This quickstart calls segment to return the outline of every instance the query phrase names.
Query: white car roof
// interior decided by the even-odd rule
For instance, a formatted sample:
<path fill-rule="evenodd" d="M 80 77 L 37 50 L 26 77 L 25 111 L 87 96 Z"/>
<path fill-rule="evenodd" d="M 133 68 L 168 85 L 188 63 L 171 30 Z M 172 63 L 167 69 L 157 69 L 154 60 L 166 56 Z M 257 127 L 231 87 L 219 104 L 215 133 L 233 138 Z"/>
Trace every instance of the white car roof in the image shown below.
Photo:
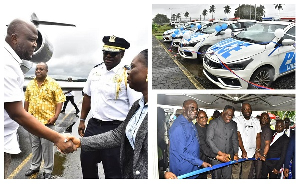
<path fill-rule="evenodd" d="M 242 19 L 238 19 L 237 22 L 258 22 L 256 20 Z"/>
<path fill-rule="evenodd" d="M 296 24 L 294 22 L 280 21 L 261 21 L 263 22 L 258 22 L 256 23 L 269 24 L 278 24 L 285 25 Z"/>

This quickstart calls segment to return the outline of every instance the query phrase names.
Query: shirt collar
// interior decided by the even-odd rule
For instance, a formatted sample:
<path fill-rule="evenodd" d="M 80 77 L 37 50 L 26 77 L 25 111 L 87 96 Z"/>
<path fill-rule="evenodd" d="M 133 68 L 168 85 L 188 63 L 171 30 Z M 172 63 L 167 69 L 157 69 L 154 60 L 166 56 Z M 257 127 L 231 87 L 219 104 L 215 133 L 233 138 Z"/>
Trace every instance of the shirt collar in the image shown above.
<path fill-rule="evenodd" d="M 280 137 L 281 136 L 284 134 L 284 131 L 283 131 L 279 133 L 278 132 L 273 133 L 275 134 L 276 133 L 276 136 Z"/>
<path fill-rule="evenodd" d="M 6 41 L 4 41 L 4 47 L 12 56 L 19 64 L 20 66 L 23 62 L 20 58 L 16 53 Z"/>
<path fill-rule="evenodd" d="M 110 70 L 111 71 L 115 72 L 113 73 L 118 73 L 122 67 L 123 69 L 125 65 L 122 61 L 120 63 Z M 106 67 L 106 66 L 105 65 L 105 67 Z M 107 69 L 107 71 L 108 71 L 108 70 Z"/>
<path fill-rule="evenodd" d="M 139 101 L 140 108 L 141 106 L 143 109 L 144 106 L 148 106 L 148 101 L 145 105 L 144 98 L 144 96 L 142 96 Z"/>
<path fill-rule="evenodd" d="M 46 83 L 49 79 L 49 77 L 47 75 L 46 77 L 42 84 Z M 34 80 L 37 84 L 37 80 L 35 76 Z"/>

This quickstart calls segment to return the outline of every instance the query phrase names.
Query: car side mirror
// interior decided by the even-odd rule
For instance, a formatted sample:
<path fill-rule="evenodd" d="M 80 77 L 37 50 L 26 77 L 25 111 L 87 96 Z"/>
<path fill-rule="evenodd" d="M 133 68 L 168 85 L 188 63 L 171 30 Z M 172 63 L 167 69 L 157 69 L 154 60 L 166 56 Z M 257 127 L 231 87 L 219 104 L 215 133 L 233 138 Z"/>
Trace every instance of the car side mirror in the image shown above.
<path fill-rule="evenodd" d="M 219 35 L 225 35 L 225 31 L 221 31 L 220 30 Z"/>
<path fill-rule="evenodd" d="M 281 44 L 284 46 L 289 46 L 294 44 L 296 42 L 294 40 L 290 39 L 284 39 Z"/>

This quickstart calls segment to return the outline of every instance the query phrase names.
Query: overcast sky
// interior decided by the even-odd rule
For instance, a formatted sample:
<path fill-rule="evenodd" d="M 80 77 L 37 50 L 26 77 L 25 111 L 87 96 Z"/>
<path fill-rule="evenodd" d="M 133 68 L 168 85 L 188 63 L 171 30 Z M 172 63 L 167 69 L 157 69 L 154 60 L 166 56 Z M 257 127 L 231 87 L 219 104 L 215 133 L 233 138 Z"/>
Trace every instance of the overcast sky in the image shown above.
<path fill-rule="evenodd" d="M 189 17 L 195 18 L 199 19 L 201 14 L 202 19 L 203 21 L 203 17 L 202 13 L 205 8 L 208 11 L 206 16 L 205 19 L 210 19 L 212 18 L 212 14 L 208 12 L 211 5 L 215 5 L 215 13 L 213 13 L 214 17 L 217 19 L 224 18 L 233 18 L 234 16 L 235 9 L 240 5 L 236 4 L 216 4 L 212 3 L 213 4 L 153 4 L 152 7 L 152 18 L 154 18 L 158 13 L 166 15 L 169 19 L 171 16 L 171 14 L 176 14 L 176 16 L 179 12 L 181 14 L 181 18 L 185 18 L 184 14 L 187 12 L 189 13 Z M 296 13 L 295 12 L 295 4 L 285 4 L 281 6 L 283 6 L 283 10 L 279 12 L 281 17 L 295 17 Z M 266 17 L 272 16 L 276 17 L 278 16 L 278 12 L 275 8 L 275 4 L 262 4 L 265 8 L 265 11 Z M 231 11 L 227 16 L 224 12 L 224 6 L 228 5 L 231 7 Z M 256 4 L 256 6 L 259 6 L 260 4 Z M 251 5 L 255 6 L 255 3 Z"/>
<path fill-rule="evenodd" d="M 3 20 L 3 37 L 6 33 L 6 25 L 15 18 L 20 18 L 29 21 L 32 13 L 35 12 L 40 20 L 52 21 L 75 24 L 77 27 L 67 27 L 43 25 L 39 25 L 39 30 L 45 35 L 52 44 L 54 48 L 54 53 L 51 59 L 48 63 L 50 76 L 58 76 L 61 78 L 73 77 L 74 78 L 86 78 L 93 66 L 103 61 L 102 56 L 103 36 L 114 35 L 125 38 L 132 45 L 126 52 L 123 61 L 129 63 L 141 50 L 151 47 L 151 25 L 152 19 L 157 13 L 166 14 L 169 18 L 171 13 L 184 13 L 188 11 L 192 17 L 198 18 L 204 9 L 209 9 L 210 4 L 195 4 L 196 1 L 191 1 L 193 4 L 184 5 L 184 4 L 175 4 L 183 1 L 175 1 L 154 0 L 141 3 L 133 3 L 129 1 L 116 0 L 112 1 L 72 0 L 58 0 L 47 1 L 29 0 L 15 0 L 12 2 L 5 2 L 2 10 L 1 23 Z M 283 16 L 295 16 L 295 6 L 291 4 L 285 4 L 280 14 Z M 216 9 L 215 18 L 222 18 L 226 17 L 223 7 L 228 4 L 220 4 L 214 3 Z M 264 4 L 267 16 L 276 16 L 278 12 L 274 9 L 274 5 L 270 3 L 269 5 Z M 238 4 L 229 3 L 231 10 L 229 17 L 233 17 L 234 9 L 238 7 Z M 34 75 L 35 64 L 32 69 L 27 73 L 27 76 Z M 163 2 L 172 3 L 177 5 L 167 4 Z M 209 12 L 207 17 L 212 17 Z"/>
<path fill-rule="evenodd" d="M 75 78 L 80 77 L 86 78 L 93 66 L 103 61 L 102 56 L 102 50 L 103 44 L 102 40 L 103 36 L 108 36 L 113 35 L 124 38 L 131 44 L 130 48 L 126 50 L 125 55 L 122 61 L 130 63 L 135 56 L 141 51 L 149 47 L 148 41 L 151 25 L 144 20 L 151 14 L 151 5 L 146 5 L 140 4 L 139 8 L 129 9 L 127 4 L 117 1 L 109 1 L 110 4 L 100 1 L 92 1 L 88 0 L 82 1 L 77 0 L 67 1 L 63 0 L 57 1 L 42 1 L 28 0 L 24 1 L 20 0 L 15 0 L 9 3 L 5 7 L 1 6 L 5 11 L 5 16 L 1 16 L 1 22 L 4 21 L 4 25 L 9 24 L 14 18 L 20 18 L 29 21 L 32 13 L 35 12 L 38 18 L 42 20 L 75 24 L 77 27 L 68 27 L 44 25 L 39 25 L 39 30 L 46 35 L 49 41 L 53 44 L 54 52 L 51 60 L 47 63 L 49 67 L 48 75 L 53 76 L 57 75 L 63 78 L 71 77 Z M 32 69 L 26 75 L 34 75 L 35 64 Z M 6 26 L 4 26 L 3 35 L 6 35 Z"/>

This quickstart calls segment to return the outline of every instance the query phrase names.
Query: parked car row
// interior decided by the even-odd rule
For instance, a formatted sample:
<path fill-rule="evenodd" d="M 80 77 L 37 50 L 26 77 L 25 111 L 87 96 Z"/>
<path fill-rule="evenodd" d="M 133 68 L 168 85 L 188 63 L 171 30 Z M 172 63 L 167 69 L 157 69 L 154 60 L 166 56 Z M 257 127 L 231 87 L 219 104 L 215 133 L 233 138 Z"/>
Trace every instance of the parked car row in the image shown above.
<path fill-rule="evenodd" d="M 175 34 L 176 31 L 171 34 L 172 42 L 176 41 L 176 45 L 171 45 L 178 47 L 178 52 L 183 58 L 190 59 L 194 59 L 198 58 L 200 62 L 203 62 L 203 72 L 209 80 L 221 88 L 228 89 L 266 89 L 279 77 L 295 71 L 295 23 L 283 21 L 266 21 L 258 22 L 251 20 L 239 20 L 235 21 L 223 21 L 215 22 L 205 28 L 199 29 L 195 31 L 189 31 L 182 29 L 180 34 Z"/>

